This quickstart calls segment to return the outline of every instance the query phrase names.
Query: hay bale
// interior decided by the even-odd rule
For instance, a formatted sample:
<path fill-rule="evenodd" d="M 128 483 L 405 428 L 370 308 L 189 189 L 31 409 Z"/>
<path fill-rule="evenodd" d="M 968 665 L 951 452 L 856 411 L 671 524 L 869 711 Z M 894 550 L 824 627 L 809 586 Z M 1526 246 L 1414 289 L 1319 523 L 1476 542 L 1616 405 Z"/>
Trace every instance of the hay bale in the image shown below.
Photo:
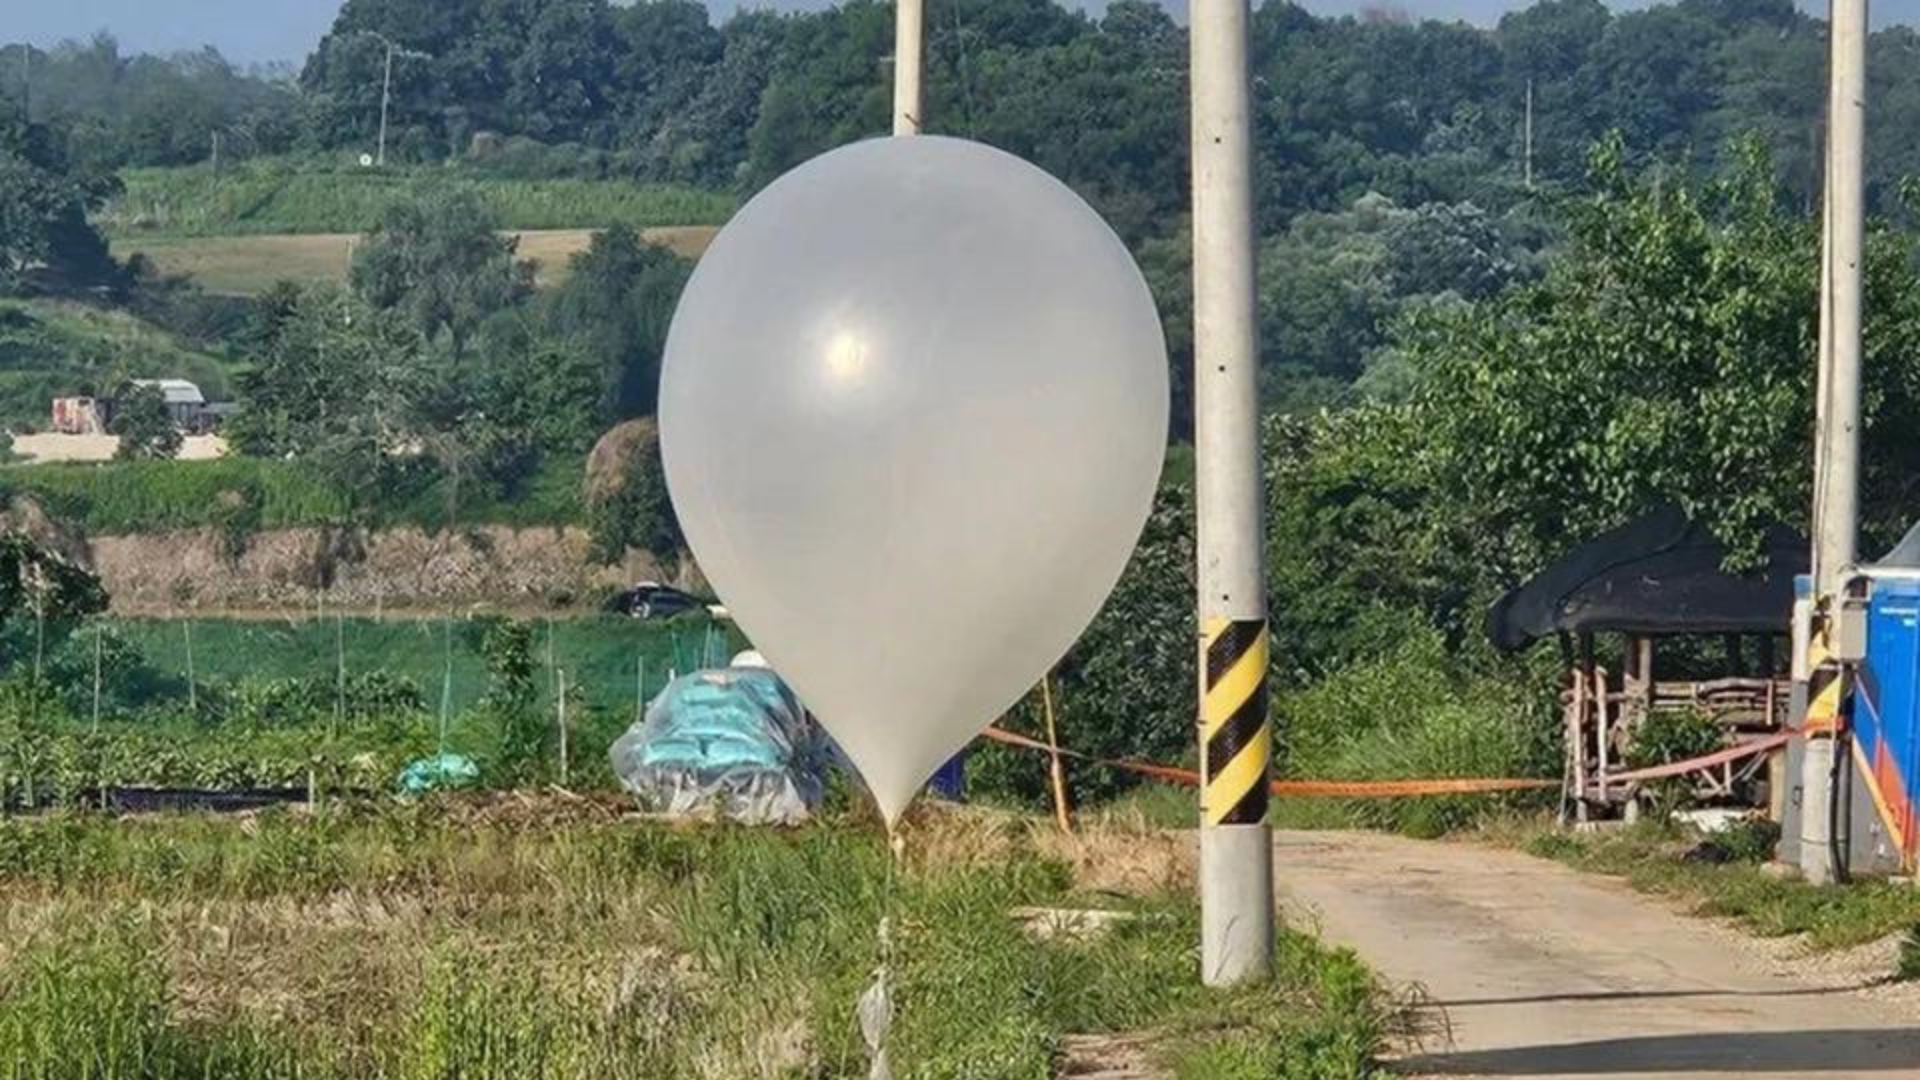
<path fill-rule="evenodd" d="M 651 418 L 637 418 L 621 422 L 609 430 L 595 443 L 586 460 L 583 492 L 588 505 L 601 504 L 622 491 L 637 470 L 645 467 L 650 459 L 657 462 L 659 452 L 657 423 Z"/>

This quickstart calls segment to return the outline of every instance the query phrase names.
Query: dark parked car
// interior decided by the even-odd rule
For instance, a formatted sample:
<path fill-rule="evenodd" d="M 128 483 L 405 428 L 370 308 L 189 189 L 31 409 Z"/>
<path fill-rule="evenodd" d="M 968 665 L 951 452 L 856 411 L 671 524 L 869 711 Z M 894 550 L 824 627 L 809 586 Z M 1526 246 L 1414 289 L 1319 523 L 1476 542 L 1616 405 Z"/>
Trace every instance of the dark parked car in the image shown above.
<path fill-rule="evenodd" d="M 606 611 L 639 619 L 665 619 L 691 611 L 709 608 L 708 602 L 688 592 L 654 582 L 643 582 L 614 596 L 606 605 Z"/>

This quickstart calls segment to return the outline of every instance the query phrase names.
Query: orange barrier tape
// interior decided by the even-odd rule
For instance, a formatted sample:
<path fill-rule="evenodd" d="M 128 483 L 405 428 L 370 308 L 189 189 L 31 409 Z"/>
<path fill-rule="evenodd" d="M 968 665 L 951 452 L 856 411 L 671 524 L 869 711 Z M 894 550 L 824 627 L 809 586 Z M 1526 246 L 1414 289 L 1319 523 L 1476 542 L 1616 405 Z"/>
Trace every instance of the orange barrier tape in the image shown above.
<path fill-rule="evenodd" d="M 1485 794 L 1559 788 L 1559 780 L 1492 778 L 1454 778 L 1426 780 L 1352 781 L 1273 780 L 1268 784 L 1271 794 L 1304 797 L 1369 798 L 1397 798 L 1455 794 Z M 1060 756 L 1187 786 L 1198 786 L 1201 778 L 1196 771 L 1153 763 L 1122 759 L 1106 759 L 1062 748 L 1058 752 Z M 1043 742 L 990 726 L 983 734 L 989 740 L 1016 747 L 1051 754 L 1055 750 Z"/>
<path fill-rule="evenodd" d="M 1560 788 L 1560 780 L 1509 778 L 1447 778 L 1435 779 L 1361 781 L 1274 780 L 1269 783 L 1271 794 L 1301 797 L 1346 798 L 1399 798 L 1447 795 L 1506 793 Z M 1773 751 L 1793 740 L 1793 733 L 1780 733 L 1691 759 L 1607 776 L 1608 783 L 1627 783 L 1671 777 Z M 1057 752 L 1062 757 L 1188 786 L 1198 786 L 1202 779 L 1197 771 L 1127 759 L 1106 759 L 1060 747 Z M 990 726 L 983 734 L 989 741 L 1049 754 L 1057 751 L 1043 742 Z"/>

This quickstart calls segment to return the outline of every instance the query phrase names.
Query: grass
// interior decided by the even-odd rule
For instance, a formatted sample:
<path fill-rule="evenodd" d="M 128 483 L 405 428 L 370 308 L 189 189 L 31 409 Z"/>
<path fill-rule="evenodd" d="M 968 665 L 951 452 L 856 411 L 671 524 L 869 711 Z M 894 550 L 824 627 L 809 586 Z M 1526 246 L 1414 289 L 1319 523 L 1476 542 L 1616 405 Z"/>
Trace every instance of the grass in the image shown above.
<path fill-rule="evenodd" d="M 1437 634 L 1417 635 L 1381 657 L 1351 665 L 1303 689 L 1277 696 L 1274 704 L 1275 724 L 1282 745 L 1282 776 L 1320 780 L 1389 780 L 1447 778 L 1526 778 L 1553 775 L 1558 767 L 1555 721 L 1522 686 L 1507 681 L 1458 675 L 1450 664 Z M 1470 795 L 1382 800 L 1278 800 L 1272 815 L 1277 823 L 1306 828 L 1365 827 L 1430 838 L 1465 828 L 1489 814 L 1509 811 L 1539 797 Z"/>
<path fill-rule="evenodd" d="M 117 821 L 73 816 L 0 823 L 0 1075 L 25 1080 L 245 1077 L 692 1078 L 864 1077 L 866 1063 L 851 1010 L 877 962 L 875 927 L 893 913 L 896 1017 L 889 1053 L 901 1079 L 1035 1080 L 1057 1074 L 1065 1034 L 1154 1031 L 1156 1056 L 1179 1077 L 1357 1080 L 1378 1075 L 1373 1062 L 1398 1013 L 1360 963 L 1295 933 L 1284 934 L 1274 985 L 1217 995 L 1198 987 L 1190 865 L 1167 869 L 1164 886 L 1111 892 L 1113 867 L 1184 848 L 1112 825 L 1068 840 L 1019 818 L 930 813 L 909 827 L 905 861 L 891 886 L 884 841 L 868 823 L 840 817 L 800 830 L 690 829 L 619 818 L 594 805 L 493 798 L 383 807 L 345 805 L 314 815 L 268 813 L 245 822 L 188 817 Z M 1133 916 L 1101 937 L 1034 939 L 1008 913 L 1020 906 L 1083 906 L 1091 902 Z"/>
<path fill-rule="evenodd" d="M 506 228 L 518 230 L 587 229 L 622 223 L 638 228 L 722 224 L 735 208 L 730 196 L 678 185 L 633 183 L 619 180 L 550 179 L 532 180 L 498 178 L 441 167 L 396 167 L 377 170 L 316 167 L 311 163 L 267 159 L 214 173 L 205 166 L 124 170 L 124 190 L 96 216 L 99 224 L 116 236 L 144 233 L 173 237 L 216 237 L 242 235 L 365 232 L 389 203 L 423 189 L 465 184 L 482 194 Z"/>
<path fill-rule="evenodd" d="M 114 237 L 113 252 L 122 259 L 136 252 L 149 258 L 164 274 L 186 276 L 211 293 L 233 296 L 254 296 L 281 280 L 305 284 L 345 282 L 350 267 L 353 248 L 361 233 L 273 233 L 218 236 L 134 234 Z M 589 246 L 594 231 L 584 228 L 515 231 L 519 257 L 536 263 L 536 284 L 544 288 L 565 280 L 571 256 Z M 716 230 L 710 225 L 652 227 L 642 231 L 643 238 L 690 258 L 702 253 Z"/>
<path fill-rule="evenodd" d="M 242 516 L 249 529 L 271 529 L 356 522 L 376 526 L 413 525 L 436 531 L 452 526 L 492 524 L 521 527 L 578 524 L 584 521 L 580 489 L 583 465 L 576 459 L 547 457 L 516 493 L 495 495 L 464 493 L 456 521 L 448 521 L 444 486 L 437 480 L 416 484 L 413 489 L 381 492 L 382 505 L 355 509 L 350 494 L 311 465 L 280 460 L 232 456 L 202 461 L 75 463 L 0 467 L 0 496 L 30 495 L 58 517 L 75 523 L 92 535 L 123 535 L 183 528 L 233 528 Z"/>
<path fill-rule="evenodd" d="M 50 400 L 56 396 L 106 392 L 122 377 L 181 377 L 196 381 L 212 400 L 228 396 L 233 368 L 222 358 L 184 346 L 171 335 L 127 313 L 73 301 L 0 299 L 0 424 L 12 429 L 45 428 L 50 422 Z"/>
<path fill-rule="evenodd" d="M 1772 876 L 1756 861 L 1719 863 L 1685 858 L 1697 839 L 1665 826 L 1647 824 L 1609 833 L 1579 836 L 1557 831 L 1526 830 L 1517 841 L 1531 853 L 1563 862 L 1579 869 L 1621 877 L 1642 892 L 1676 898 L 1701 915 L 1728 919 L 1750 932 L 1765 937 L 1804 935 L 1809 945 L 1817 949 L 1843 948 L 1877 941 L 1920 924 L 1920 892 L 1910 884 L 1871 880 L 1840 887 L 1824 887 Z"/>

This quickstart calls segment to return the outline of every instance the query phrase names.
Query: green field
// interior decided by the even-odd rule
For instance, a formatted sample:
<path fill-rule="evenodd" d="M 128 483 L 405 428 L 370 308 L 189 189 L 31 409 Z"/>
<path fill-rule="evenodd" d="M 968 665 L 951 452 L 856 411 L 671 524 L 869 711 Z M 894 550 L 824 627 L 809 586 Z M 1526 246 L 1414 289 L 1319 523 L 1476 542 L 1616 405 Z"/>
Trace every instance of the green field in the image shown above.
<path fill-rule="evenodd" d="M 383 209 L 396 200 L 428 190 L 460 185 L 479 192 L 500 217 L 501 227 L 517 230 L 599 229 L 617 223 L 638 228 L 721 224 L 736 205 L 731 196 L 675 185 L 575 179 L 526 180 L 497 178 L 440 168 L 339 169 L 267 159 L 215 173 L 207 167 L 126 170 L 124 191 L 95 216 L 98 224 L 112 236 L 151 234 L 173 237 L 208 237 L 269 234 L 361 233 L 370 229 Z"/>
<path fill-rule="evenodd" d="M 203 683 L 237 683 L 243 680 L 307 679 L 330 685 L 342 664 L 350 677 L 378 671 L 408 679 L 436 706 L 445 681 L 455 712 L 470 708 L 486 690 L 487 678 L 478 640 L 485 623 L 463 617 L 390 619 L 333 618 L 125 620 L 108 623 L 109 631 L 134 646 L 152 668 L 173 680 L 185 680 L 190 646 L 194 676 Z M 696 615 L 665 621 L 644 621 L 612 616 L 552 620 L 536 627 L 536 659 L 542 667 L 538 681 L 546 688 L 547 633 L 551 630 L 553 666 L 565 670 L 571 697 L 592 708 L 631 713 L 643 677 L 648 697 L 660 690 L 670 670 L 683 673 L 708 663 L 722 662 L 742 644 L 731 630 Z"/>
<path fill-rule="evenodd" d="M 110 243 L 115 257 L 125 259 L 137 254 L 149 259 L 163 274 L 186 276 L 208 292 L 232 296 L 253 296 L 283 280 L 300 284 L 339 283 L 346 281 L 361 233 L 283 233 L 188 236 L 136 233 L 115 235 Z M 551 287 L 565 280 L 571 256 L 588 248 L 595 231 L 586 228 L 512 231 L 517 257 L 534 265 L 536 287 Z M 703 252 L 718 227 L 709 225 L 647 227 L 640 231 L 643 239 L 693 259 Z"/>
<path fill-rule="evenodd" d="M 423 480 L 415 490 L 383 491 L 379 505 L 355 507 L 351 494 L 310 464 L 230 455 L 216 460 L 124 462 L 0 466 L 0 498 L 25 494 L 54 514 L 95 535 L 122 535 L 160 530 L 207 527 L 234 530 L 239 540 L 252 530 L 339 524 L 351 521 L 371 526 L 413 525 L 432 530 L 491 523 L 517 527 L 578 524 L 585 518 L 581 500 L 582 463 L 578 459 L 550 457 L 515 492 L 494 494 L 475 493 L 469 487 L 449 520 L 445 479 Z"/>

